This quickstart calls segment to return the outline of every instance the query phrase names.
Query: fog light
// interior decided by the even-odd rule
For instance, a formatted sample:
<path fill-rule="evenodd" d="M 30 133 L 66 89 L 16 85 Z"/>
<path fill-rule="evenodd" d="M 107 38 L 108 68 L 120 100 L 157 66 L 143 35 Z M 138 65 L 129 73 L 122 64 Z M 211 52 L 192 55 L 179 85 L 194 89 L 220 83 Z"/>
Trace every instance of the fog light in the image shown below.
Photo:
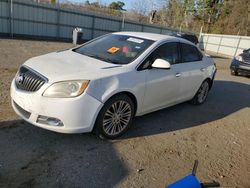
<path fill-rule="evenodd" d="M 62 121 L 56 118 L 44 116 L 39 115 L 37 119 L 37 123 L 39 123 L 52 126 L 63 126 L 63 125 Z"/>

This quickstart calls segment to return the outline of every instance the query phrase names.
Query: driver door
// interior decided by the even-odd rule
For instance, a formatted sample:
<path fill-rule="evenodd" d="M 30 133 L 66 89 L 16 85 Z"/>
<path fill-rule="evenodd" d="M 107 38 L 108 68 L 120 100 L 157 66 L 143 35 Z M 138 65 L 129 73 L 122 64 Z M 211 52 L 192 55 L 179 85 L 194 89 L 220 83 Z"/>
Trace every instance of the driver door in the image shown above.
<path fill-rule="evenodd" d="M 180 89 L 180 80 L 179 76 L 180 74 L 179 61 L 180 63 L 179 42 L 170 42 L 164 44 L 160 46 L 145 60 L 143 65 L 146 70 L 146 84 L 144 97 L 143 104 L 143 110 L 145 113 L 159 109 L 165 107 L 178 103 L 179 99 Z M 152 68 L 151 66 L 156 59 L 163 59 L 169 62 L 171 65 L 170 69 L 166 69 Z"/>

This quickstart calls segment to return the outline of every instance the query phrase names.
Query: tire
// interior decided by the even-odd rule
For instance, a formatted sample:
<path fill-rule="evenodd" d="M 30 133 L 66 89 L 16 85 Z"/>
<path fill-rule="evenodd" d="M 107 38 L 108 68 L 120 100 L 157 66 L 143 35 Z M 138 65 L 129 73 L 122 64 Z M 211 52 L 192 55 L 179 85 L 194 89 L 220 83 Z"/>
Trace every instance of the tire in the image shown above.
<path fill-rule="evenodd" d="M 208 85 L 210 85 L 209 80 L 205 80 L 205 82 L 204 80 L 196 94 L 190 102 L 195 105 L 199 105 L 204 103 L 208 95 L 209 90 L 210 86 Z"/>
<path fill-rule="evenodd" d="M 120 136 L 126 132 L 131 125 L 134 117 L 135 111 L 135 106 L 133 102 L 130 97 L 124 94 L 120 94 L 115 96 L 111 98 L 105 103 L 98 116 L 96 121 L 95 128 L 95 133 L 101 138 L 113 139 L 116 138 Z"/>

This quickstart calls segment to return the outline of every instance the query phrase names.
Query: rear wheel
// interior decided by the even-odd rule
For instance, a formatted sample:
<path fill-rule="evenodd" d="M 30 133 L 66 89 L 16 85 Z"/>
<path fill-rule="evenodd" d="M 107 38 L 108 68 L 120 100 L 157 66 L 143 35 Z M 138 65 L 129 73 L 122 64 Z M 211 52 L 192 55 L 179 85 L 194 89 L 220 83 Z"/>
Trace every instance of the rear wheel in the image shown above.
<path fill-rule="evenodd" d="M 130 97 L 124 94 L 122 94 L 113 97 L 106 102 L 99 114 L 95 126 L 96 132 L 101 138 L 105 137 L 106 138 L 112 139 L 117 137 L 121 135 L 129 128 L 132 123 L 133 118 L 134 116 L 134 112 L 135 110 L 133 102 Z"/>
<path fill-rule="evenodd" d="M 198 91 L 194 97 L 191 101 L 192 104 L 198 105 L 204 103 L 208 95 L 209 89 L 209 81 L 207 80 L 205 80 L 201 85 Z"/>

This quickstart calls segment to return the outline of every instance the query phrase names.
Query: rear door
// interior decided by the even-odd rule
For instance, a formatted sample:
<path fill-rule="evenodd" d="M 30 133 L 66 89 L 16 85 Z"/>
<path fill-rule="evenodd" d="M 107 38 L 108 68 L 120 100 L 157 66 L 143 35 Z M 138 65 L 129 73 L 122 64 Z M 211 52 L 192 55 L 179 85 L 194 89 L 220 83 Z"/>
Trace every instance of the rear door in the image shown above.
<path fill-rule="evenodd" d="M 197 48 L 196 46 L 186 43 L 182 43 L 181 41 L 180 45 L 181 47 L 181 51 L 180 76 L 181 80 L 180 91 L 180 100 L 184 101 L 189 99 L 193 97 L 197 91 L 201 84 L 203 80 L 205 68 L 205 66 L 202 60 L 203 56 Z"/>

